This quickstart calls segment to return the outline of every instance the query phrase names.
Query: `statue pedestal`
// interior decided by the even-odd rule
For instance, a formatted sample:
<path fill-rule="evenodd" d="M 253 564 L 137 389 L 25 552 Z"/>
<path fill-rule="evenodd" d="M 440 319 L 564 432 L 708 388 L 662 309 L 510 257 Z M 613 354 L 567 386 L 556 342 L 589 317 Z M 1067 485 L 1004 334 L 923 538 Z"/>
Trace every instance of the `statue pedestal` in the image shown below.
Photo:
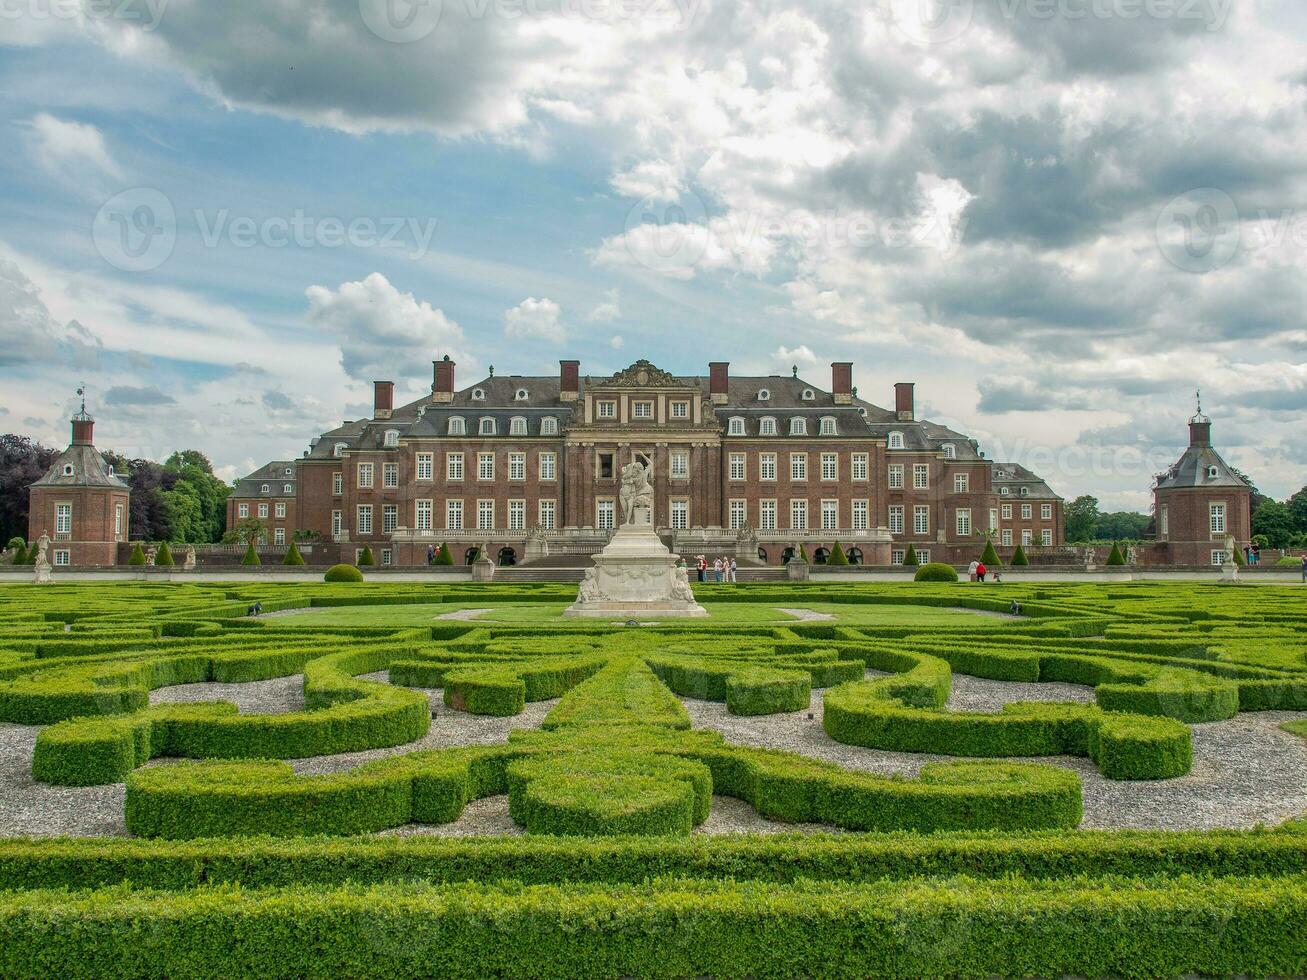
<path fill-rule="evenodd" d="M 606 547 L 593 557 L 594 568 L 587 570 L 577 601 L 565 611 L 564 616 L 633 619 L 644 617 L 698 617 L 707 615 L 707 611 L 697 603 L 688 585 L 685 568 L 677 568 L 678 556 L 670 553 L 649 524 L 627 524 L 618 529 Z"/>

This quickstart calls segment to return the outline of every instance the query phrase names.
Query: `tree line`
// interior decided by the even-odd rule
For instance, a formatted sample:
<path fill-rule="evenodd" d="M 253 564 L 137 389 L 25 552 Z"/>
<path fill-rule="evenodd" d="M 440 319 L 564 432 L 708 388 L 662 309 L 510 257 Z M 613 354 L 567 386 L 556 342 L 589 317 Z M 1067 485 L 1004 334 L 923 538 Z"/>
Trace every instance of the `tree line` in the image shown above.
<path fill-rule="evenodd" d="M 1155 539 L 1155 516 L 1134 512 L 1100 512 L 1097 498 L 1084 494 L 1067 504 L 1065 510 L 1065 540 L 1069 544 Z M 1284 549 L 1307 547 L 1307 487 L 1302 488 L 1283 502 L 1261 494 L 1254 486 L 1251 500 L 1252 514 L 1251 520 L 1253 540 L 1265 547 Z"/>

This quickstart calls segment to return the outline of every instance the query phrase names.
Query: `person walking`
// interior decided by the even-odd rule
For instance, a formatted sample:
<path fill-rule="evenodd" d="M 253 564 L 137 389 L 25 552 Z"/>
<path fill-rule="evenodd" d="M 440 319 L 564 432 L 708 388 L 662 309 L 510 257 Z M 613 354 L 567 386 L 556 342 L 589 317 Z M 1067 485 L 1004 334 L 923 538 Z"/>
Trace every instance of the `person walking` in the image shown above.
<path fill-rule="evenodd" d="M 699 583 L 704 585 L 706 578 L 706 571 L 707 565 L 705 556 L 701 554 L 696 558 L 696 565 Z"/>
<path fill-rule="evenodd" d="M 1302 574 L 1302 581 L 1307 584 L 1307 553 L 1304 553 L 1302 557 L 1302 564 L 1301 568 Z"/>
<path fill-rule="evenodd" d="M 714 575 L 714 579 L 717 584 L 721 584 L 722 580 L 722 562 L 720 557 L 716 557 L 713 563 Z"/>
<path fill-rule="evenodd" d="M 977 579 L 980 583 L 984 583 L 987 572 L 987 568 L 983 562 L 979 562 L 976 569 Z"/>
<path fill-rule="evenodd" d="M 970 562 L 968 569 L 969 580 L 973 582 L 977 581 L 977 578 L 979 562 L 975 560 Z"/>
<path fill-rule="evenodd" d="M 433 566 L 435 562 L 436 553 L 434 545 L 429 544 L 427 551 L 427 563 L 429 566 Z"/>
<path fill-rule="evenodd" d="M 732 557 L 729 560 L 729 581 L 733 584 L 737 583 L 737 564 L 736 559 Z"/>

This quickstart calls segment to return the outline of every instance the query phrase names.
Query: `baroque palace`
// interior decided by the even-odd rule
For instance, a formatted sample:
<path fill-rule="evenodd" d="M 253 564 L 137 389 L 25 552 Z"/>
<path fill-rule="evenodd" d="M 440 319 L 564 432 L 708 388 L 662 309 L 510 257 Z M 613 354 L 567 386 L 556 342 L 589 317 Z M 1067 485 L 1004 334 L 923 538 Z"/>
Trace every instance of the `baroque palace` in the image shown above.
<path fill-rule="evenodd" d="M 346 423 L 316 438 L 301 460 L 271 462 L 239 482 L 229 502 L 228 524 L 251 518 L 265 522 L 269 544 L 288 543 L 297 530 L 315 532 L 347 562 L 369 547 L 377 564 L 424 565 L 433 549 L 447 542 L 459 562 L 482 550 L 501 565 L 590 555 L 601 549 L 620 520 L 618 494 L 621 466 L 635 458 L 649 466 L 655 494 L 654 523 L 668 547 L 686 557 L 724 555 L 748 563 L 781 564 L 804 550 L 815 563 L 824 562 L 837 541 L 854 564 L 900 564 L 910 544 L 921 561 L 967 562 L 979 555 L 989 530 L 1001 552 L 1062 545 L 1063 501 L 1042 479 L 1019 465 L 986 459 L 974 439 L 916 416 L 913 383 L 896 384 L 892 410 L 859 398 L 849 362 L 833 363 L 829 390 L 798 376 L 731 376 L 728 362 L 710 362 L 706 377 L 672 375 L 643 359 L 606 379 L 582 378 L 577 360 L 563 360 L 556 376 L 490 376 L 460 389 L 453 360 L 435 360 L 431 395 L 395 408 L 393 382 L 375 381 L 373 417 Z"/>

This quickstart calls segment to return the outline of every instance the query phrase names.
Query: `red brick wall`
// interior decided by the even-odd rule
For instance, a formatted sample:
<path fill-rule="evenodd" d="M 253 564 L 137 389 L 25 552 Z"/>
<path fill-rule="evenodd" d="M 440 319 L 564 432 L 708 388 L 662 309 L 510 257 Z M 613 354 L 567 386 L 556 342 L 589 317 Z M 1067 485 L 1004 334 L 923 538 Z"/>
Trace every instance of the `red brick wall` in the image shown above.
<path fill-rule="evenodd" d="M 127 540 L 129 491 L 110 488 L 82 487 L 32 487 L 29 501 L 29 543 L 36 542 L 44 532 L 51 540 L 48 557 L 53 565 L 56 550 L 68 550 L 71 566 L 103 566 L 116 564 L 117 540 Z M 56 533 L 56 509 L 58 504 L 71 504 L 71 531 L 65 535 Z M 119 533 L 115 537 L 115 513 L 117 504 L 122 504 L 123 516 Z"/>

